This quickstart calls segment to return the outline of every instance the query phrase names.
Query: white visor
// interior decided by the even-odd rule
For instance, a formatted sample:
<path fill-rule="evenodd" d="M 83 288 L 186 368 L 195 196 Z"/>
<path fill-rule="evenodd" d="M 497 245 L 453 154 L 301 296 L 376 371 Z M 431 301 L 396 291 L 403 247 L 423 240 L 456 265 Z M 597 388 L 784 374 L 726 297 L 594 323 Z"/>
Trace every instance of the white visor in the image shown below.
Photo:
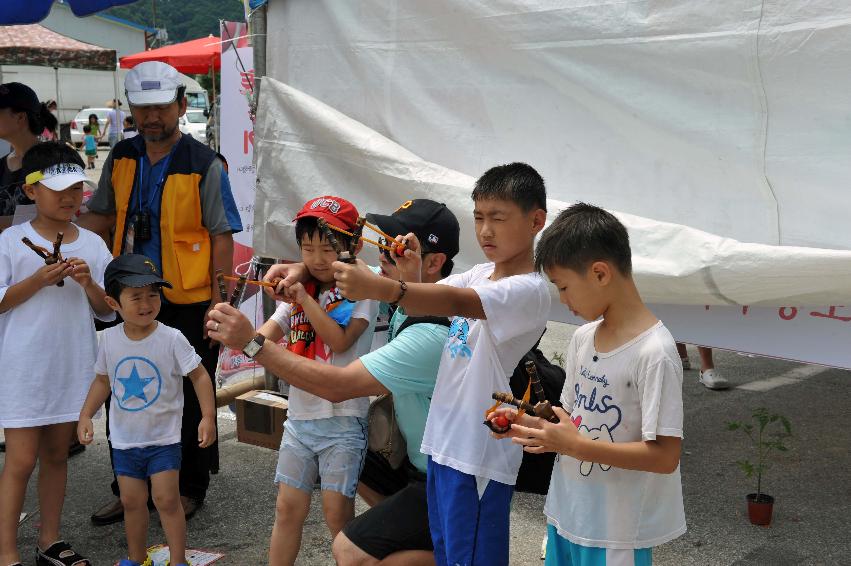
<path fill-rule="evenodd" d="M 41 183 L 48 188 L 54 191 L 64 191 L 76 183 L 83 182 L 93 188 L 97 187 L 96 183 L 89 179 L 85 173 L 83 168 L 77 164 L 71 163 L 62 163 L 49 167 L 42 171 L 38 171 L 27 175 L 25 182 L 29 184 Z"/>
<path fill-rule="evenodd" d="M 127 99 L 130 105 L 137 106 L 166 105 L 170 104 L 176 101 L 177 97 L 177 89 L 157 90 L 125 91 Z"/>

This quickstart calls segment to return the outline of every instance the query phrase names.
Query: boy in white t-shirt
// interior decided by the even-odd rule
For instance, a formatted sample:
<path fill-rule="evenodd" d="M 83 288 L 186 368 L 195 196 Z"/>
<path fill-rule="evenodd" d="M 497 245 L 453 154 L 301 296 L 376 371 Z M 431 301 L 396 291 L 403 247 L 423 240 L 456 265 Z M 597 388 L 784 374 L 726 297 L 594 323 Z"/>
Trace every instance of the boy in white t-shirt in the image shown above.
<path fill-rule="evenodd" d="M 367 447 L 367 417 L 369 399 L 364 397 L 333 403 L 290 385 L 288 413 L 280 448 L 275 480 L 278 485 L 276 516 L 270 544 L 270 565 L 293 564 L 299 552 L 304 520 L 309 512 L 311 497 L 318 476 L 321 482 L 323 512 L 332 540 L 354 516 L 354 498 Z M 282 303 L 271 318 L 259 330 L 259 335 L 276 342 L 286 335 L 288 349 L 306 358 L 344 367 L 369 351 L 378 308 L 376 301 L 352 302 L 344 299 L 335 286 L 332 265 L 338 254 L 317 225 L 320 218 L 336 228 L 352 232 L 358 217 L 358 211 L 350 202 L 335 196 L 323 196 L 308 201 L 297 215 L 295 231 L 303 262 L 312 279 L 307 284 L 298 283 L 290 287 L 288 296 L 293 303 Z M 351 239 L 341 232 L 334 235 L 341 246 L 348 248 Z"/>
<path fill-rule="evenodd" d="M 96 375 L 79 417 L 78 436 L 81 443 L 91 444 L 94 432 L 92 418 L 111 394 L 110 411 L 110 436 L 114 469 L 120 485 L 129 555 L 118 566 L 150 566 L 151 561 L 147 554 L 146 534 L 148 522 L 148 479 L 151 485 L 153 501 L 158 511 L 169 548 L 169 564 L 176 566 L 186 565 L 186 524 L 179 491 L 178 479 L 181 462 L 181 435 L 184 375 L 191 381 L 201 405 L 202 419 L 198 429 L 198 442 L 202 448 L 211 445 L 216 439 L 216 418 L 214 394 L 210 379 L 194 349 L 182 333 L 157 321 L 161 305 L 161 286 L 171 287 L 170 283 L 160 277 L 153 262 L 144 255 L 126 254 L 115 259 L 107 266 L 104 278 L 108 304 L 120 314 L 124 322 L 102 332 L 94 368 Z"/>
<path fill-rule="evenodd" d="M 513 421 L 509 435 L 530 453 L 554 452 L 558 454 L 545 506 L 548 519 L 547 566 L 651 565 L 651 548 L 674 539 L 686 531 L 679 467 L 679 459 L 683 432 L 682 367 L 672 335 L 643 303 L 631 275 L 631 255 L 627 230 L 611 213 L 581 202 L 564 210 L 544 233 L 536 248 L 536 267 L 545 272 L 558 289 L 561 301 L 576 315 L 592 322 L 577 329 L 566 351 L 566 379 L 561 400 L 564 408 L 554 409 L 561 422 L 555 424 L 507 409 L 496 410 L 491 421 L 502 415 Z"/>
<path fill-rule="evenodd" d="M 472 194 L 477 241 L 485 255 L 493 263 L 480 264 L 459 275 L 453 275 L 435 284 L 397 281 L 373 274 L 361 261 L 357 266 L 336 263 L 338 286 L 348 298 L 372 298 L 402 305 L 408 315 L 452 316 L 451 327 L 442 356 L 420 451 L 428 455 L 427 488 L 429 521 L 436 564 L 508 565 L 510 501 L 523 454 L 519 447 L 493 439 L 481 421 L 485 410 L 492 405 L 492 392 L 509 390 L 509 378 L 520 360 L 543 334 L 550 309 L 550 296 L 545 280 L 534 270 L 533 253 L 534 237 L 543 228 L 546 217 L 546 193 L 543 180 L 533 168 L 520 162 L 491 168 L 477 181 Z M 414 262 L 417 267 L 404 272 L 419 273 L 419 243 L 413 233 L 396 239 L 408 242 L 402 258 L 394 253 L 397 263 Z"/>

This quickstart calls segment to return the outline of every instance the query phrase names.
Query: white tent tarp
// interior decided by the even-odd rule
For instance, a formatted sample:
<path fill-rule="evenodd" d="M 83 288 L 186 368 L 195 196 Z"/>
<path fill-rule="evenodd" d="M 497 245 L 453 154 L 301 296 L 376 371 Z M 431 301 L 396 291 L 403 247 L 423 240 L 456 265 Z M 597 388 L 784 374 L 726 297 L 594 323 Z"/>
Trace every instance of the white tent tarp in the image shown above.
<path fill-rule="evenodd" d="M 268 75 L 315 98 L 390 139 L 425 160 L 475 177 L 494 164 L 523 160 L 535 166 L 547 181 L 551 197 L 565 201 L 582 200 L 643 217 L 679 223 L 747 242 L 848 249 L 851 245 L 847 184 L 851 174 L 848 94 L 851 90 L 851 2 L 835 0 L 624 0 L 384 0 L 270 0 L 268 20 Z M 366 194 L 370 187 L 348 184 L 351 194 Z"/>
<path fill-rule="evenodd" d="M 546 179 L 553 213 L 570 201 L 583 200 L 616 210 L 630 230 L 637 278 L 644 298 L 652 303 L 679 340 L 851 368 L 851 353 L 843 346 L 851 336 L 851 302 L 851 224 L 846 220 L 851 199 L 844 187 L 851 175 L 848 93 L 851 89 L 851 4 L 830 0 L 669 0 L 665 2 L 592 0 L 525 1 L 311 0 L 270 0 L 268 16 L 268 76 L 263 85 L 257 126 L 258 186 L 254 244 L 257 253 L 279 257 L 296 257 L 291 219 L 304 200 L 322 194 L 340 194 L 365 211 L 390 211 L 408 198 L 428 197 L 446 202 L 462 222 L 462 250 L 457 262 L 461 269 L 483 259 L 473 236 L 470 191 L 474 179 L 492 165 L 514 161 L 532 163 Z M 565 310 L 556 309 L 553 316 L 564 320 Z"/>

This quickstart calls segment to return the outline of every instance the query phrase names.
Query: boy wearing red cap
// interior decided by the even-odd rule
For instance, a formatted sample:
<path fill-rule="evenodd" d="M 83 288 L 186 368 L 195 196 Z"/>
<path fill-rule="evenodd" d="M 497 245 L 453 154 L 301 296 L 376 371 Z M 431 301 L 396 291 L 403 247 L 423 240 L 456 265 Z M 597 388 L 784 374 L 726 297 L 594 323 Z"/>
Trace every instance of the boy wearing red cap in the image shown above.
<path fill-rule="evenodd" d="M 318 476 L 321 481 L 323 511 L 332 539 L 354 515 L 354 499 L 367 445 L 367 414 L 369 399 L 365 397 L 333 403 L 290 385 L 288 414 L 280 448 L 275 480 L 279 487 L 276 508 L 276 517 L 270 545 L 270 564 L 293 564 L 299 551 L 303 524 L 309 510 L 312 493 Z M 358 218 L 358 210 L 349 202 L 336 196 L 323 196 L 308 201 L 296 216 L 296 236 L 304 263 L 313 280 L 291 286 L 289 296 L 292 302 L 282 304 L 271 318 L 260 328 L 257 340 L 269 339 L 275 341 L 288 336 L 288 349 L 304 357 L 343 367 L 369 352 L 378 303 L 370 300 L 351 302 L 343 298 L 335 286 L 333 262 L 337 260 L 337 253 L 317 225 L 322 218 L 330 225 L 351 232 Z M 347 248 L 351 239 L 342 233 L 335 233 L 338 242 Z"/>

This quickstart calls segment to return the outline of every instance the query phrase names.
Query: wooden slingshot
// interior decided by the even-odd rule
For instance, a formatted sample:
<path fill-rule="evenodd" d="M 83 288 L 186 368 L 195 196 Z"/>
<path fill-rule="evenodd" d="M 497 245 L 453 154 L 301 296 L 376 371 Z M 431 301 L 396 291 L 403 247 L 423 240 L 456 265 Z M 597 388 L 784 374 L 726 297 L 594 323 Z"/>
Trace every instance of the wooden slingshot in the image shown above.
<path fill-rule="evenodd" d="M 348 253 L 353 259 L 356 246 L 358 241 L 362 241 L 373 245 L 383 250 L 392 252 L 395 251 L 397 255 L 401 255 L 406 249 L 405 244 L 395 242 L 395 238 L 382 231 L 377 227 L 369 223 L 363 218 L 359 216 L 353 233 L 327 223 L 324 219 L 320 218 L 318 224 L 328 240 L 336 250 L 339 246 L 338 255 Z M 338 243 L 336 247 L 326 233 L 331 231 L 338 232 L 350 236 L 352 240 L 349 250 L 342 250 Z M 384 237 L 388 242 L 392 242 L 392 245 L 386 245 L 374 240 L 364 237 L 362 233 L 364 226 Z M 353 260 L 346 263 L 353 263 Z M 335 236 L 332 240 L 336 241 Z M 340 261 L 346 261 L 341 258 Z"/>
<path fill-rule="evenodd" d="M 245 286 L 249 281 L 248 277 L 243 275 L 238 277 L 224 275 L 223 270 L 216 270 L 216 278 L 221 302 L 228 302 L 229 305 L 238 308 L 243 298 Z M 236 282 L 229 299 L 227 293 L 227 285 L 225 282 L 226 279 L 235 280 Z M 255 284 L 261 284 L 269 286 L 275 286 L 261 281 L 251 281 Z"/>
<path fill-rule="evenodd" d="M 53 250 L 51 254 L 47 249 L 33 243 L 29 238 L 25 237 L 22 238 L 22 242 L 26 245 L 44 260 L 46 265 L 52 265 L 60 262 L 64 262 L 65 260 L 61 255 L 60 250 L 61 244 L 64 237 L 64 233 L 58 231 L 56 239 L 53 244 Z M 61 280 L 55 284 L 59 287 L 64 287 L 64 281 Z"/>
<path fill-rule="evenodd" d="M 484 424 L 494 432 L 500 434 L 507 432 L 510 427 L 502 428 L 496 426 L 489 419 L 490 414 L 503 404 L 509 404 L 518 408 L 518 416 L 527 413 L 533 416 L 537 416 L 554 423 L 558 423 L 559 419 L 555 414 L 550 403 L 545 396 L 534 361 L 527 360 L 524 367 L 530 379 L 522 399 L 515 398 L 512 393 L 494 392 L 491 397 L 497 402 L 485 412 L 485 419 Z M 533 406 L 529 403 L 532 390 L 539 401 Z"/>

